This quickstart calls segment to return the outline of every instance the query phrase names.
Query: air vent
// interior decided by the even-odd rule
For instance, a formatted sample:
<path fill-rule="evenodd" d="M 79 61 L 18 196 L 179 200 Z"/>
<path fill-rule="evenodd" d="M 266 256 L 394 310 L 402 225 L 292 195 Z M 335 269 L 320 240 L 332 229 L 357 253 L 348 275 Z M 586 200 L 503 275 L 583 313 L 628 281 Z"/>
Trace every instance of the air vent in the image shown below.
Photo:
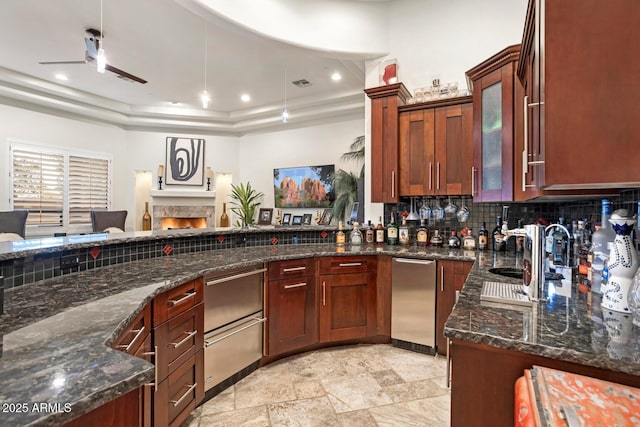
<path fill-rule="evenodd" d="M 308 80 L 304 79 L 299 79 L 301 80 L 292 81 L 292 84 L 300 88 L 311 86 L 311 84 Z"/>

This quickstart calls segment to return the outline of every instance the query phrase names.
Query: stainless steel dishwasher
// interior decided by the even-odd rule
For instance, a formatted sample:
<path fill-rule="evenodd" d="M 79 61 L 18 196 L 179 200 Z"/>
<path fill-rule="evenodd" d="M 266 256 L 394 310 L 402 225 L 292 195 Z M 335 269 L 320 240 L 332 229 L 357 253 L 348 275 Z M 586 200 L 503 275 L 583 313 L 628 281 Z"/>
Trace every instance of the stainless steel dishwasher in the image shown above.
<path fill-rule="evenodd" d="M 391 336 L 393 344 L 397 346 L 431 354 L 435 352 L 436 342 L 435 330 L 436 326 L 436 262 L 431 260 L 425 260 L 405 258 L 394 258 L 392 264 L 392 297 Z M 426 345 L 427 349 L 419 348 Z"/>

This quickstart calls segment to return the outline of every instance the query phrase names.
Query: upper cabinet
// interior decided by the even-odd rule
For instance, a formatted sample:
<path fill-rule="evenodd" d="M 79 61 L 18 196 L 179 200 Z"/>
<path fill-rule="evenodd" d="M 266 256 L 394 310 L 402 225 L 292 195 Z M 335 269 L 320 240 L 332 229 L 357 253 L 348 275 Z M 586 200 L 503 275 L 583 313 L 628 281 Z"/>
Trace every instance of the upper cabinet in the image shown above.
<path fill-rule="evenodd" d="M 402 83 L 378 87 L 364 90 L 371 100 L 371 179 L 371 202 L 397 203 L 399 201 L 398 186 L 399 165 L 398 160 L 398 107 L 404 105 L 410 94 Z"/>
<path fill-rule="evenodd" d="M 521 105 L 516 100 L 522 97 L 522 87 L 516 76 L 517 63 L 520 53 L 520 45 L 514 45 L 503 50 L 467 72 L 468 85 L 473 94 L 473 190 L 474 202 L 514 201 L 514 150 L 514 140 L 517 130 L 523 128 L 515 124 L 516 116 L 514 108 Z"/>
<path fill-rule="evenodd" d="M 471 195 L 472 176 L 471 171 L 473 110 L 471 97 L 447 98 L 419 104 L 404 105 L 409 93 L 402 83 L 370 89 L 365 91 L 371 99 L 371 123 L 372 201 L 376 202 L 397 203 L 400 196 L 444 195 Z"/>
<path fill-rule="evenodd" d="M 517 72 L 524 89 L 522 104 L 524 123 L 524 141 L 521 153 L 525 180 L 523 187 L 529 198 L 542 188 L 549 190 L 639 187 L 640 181 L 637 166 L 640 162 L 638 143 L 640 139 L 640 123 L 637 112 L 637 101 L 640 89 L 637 77 L 640 73 L 640 55 L 630 54 L 629 45 L 640 38 L 640 10 L 637 0 L 616 0 L 609 2 L 593 0 L 568 0 L 558 1 L 530 0 L 523 35 L 521 58 Z"/>

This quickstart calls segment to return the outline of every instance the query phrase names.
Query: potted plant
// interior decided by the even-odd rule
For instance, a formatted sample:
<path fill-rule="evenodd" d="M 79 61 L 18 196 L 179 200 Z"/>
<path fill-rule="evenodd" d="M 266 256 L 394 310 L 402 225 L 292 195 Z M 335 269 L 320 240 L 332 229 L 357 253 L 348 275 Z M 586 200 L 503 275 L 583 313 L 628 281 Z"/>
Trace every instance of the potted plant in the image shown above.
<path fill-rule="evenodd" d="M 246 187 L 242 182 L 238 185 L 231 184 L 232 190 L 231 197 L 233 201 L 229 203 L 232 205 L 231 211 L 240 218 L 236 221 L 236 225 L 243 228 L 251 225 L 254 223 L 254 219 L 257 208 L 260 206 L 263 195 L 263 193 L 259 192 L 252 188 L 250 183 L 247 181 Z"/>
<path fill-rule="evenodd" d="M 352 172 L 341 169 L 336 172 L 334 177 L 333 190 L 335 194 L 335 199 L 333 205 L 333 217 L 339 220 L 344 220 L 346 210 L 351 208 L 354 202 L 359 201 L 359 194 L 363 188 L 364 174 L 365 147 L 364 145 L 365 139 L 363 135 L 356 138 L 349 147 L 351 151 L 343 154 L 340 159 L 344 161 L 355 161 L 362 164 L 360 171 L 360 175 L 358 176 Z"/>

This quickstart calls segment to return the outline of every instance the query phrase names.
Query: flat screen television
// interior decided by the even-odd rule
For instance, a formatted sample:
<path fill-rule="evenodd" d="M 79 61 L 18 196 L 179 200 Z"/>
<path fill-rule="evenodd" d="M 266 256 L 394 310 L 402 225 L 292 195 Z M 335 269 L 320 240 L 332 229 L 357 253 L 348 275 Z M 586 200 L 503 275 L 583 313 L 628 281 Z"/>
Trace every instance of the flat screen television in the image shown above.
<path fill-rule="evenodd" d="M 326 208 L 330 207 L 334 199 L 333 184 L 335 169 L 335 165 L 323 165 L 321 166 L 308 166 L 302 167 L 280 168 L 274 169 L 274 200 L 276 208 Z"/>

